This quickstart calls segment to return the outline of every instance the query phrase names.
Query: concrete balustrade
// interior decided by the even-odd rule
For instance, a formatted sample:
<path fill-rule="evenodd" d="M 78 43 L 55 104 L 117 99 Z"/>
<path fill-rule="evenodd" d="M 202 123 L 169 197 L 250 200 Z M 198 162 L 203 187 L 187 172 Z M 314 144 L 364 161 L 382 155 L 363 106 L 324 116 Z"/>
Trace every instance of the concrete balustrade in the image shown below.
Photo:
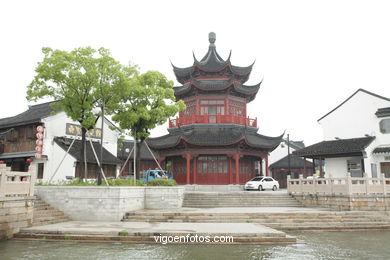
<path fill-rule="evenodd" d="M 356 178 L 349 174 L 344 178 L 334 178 L 330 177 L 326 178 L 322 178 L 304 179 L 301 174 L 298 179 L 291 179 L 289 175 L 287 178 L 287 189 L 289 194 L 290 194 L 301 203 L 306 206 L 328 207 L 337 210 L 361 210 L 386 211 L 390 210 L 390 178 L 385 178 L 383 173 L 380 178 L 370 178 L 364 173 L 364 177 Z"/>
<path fill-rule="evenodd" d="M 386 178 L 383 173 L 380 178 L 369 178 L 365 172 L 364 177 L 351 177 L 349 172 L 346 178 L 335 178 L 331 177 L 325 178 L 321 178 L 305 179 L 301 174 L 298 179 L 293 179 L 287 176 L 287 187 L 288 193 L 293 194 L 337 194 L 341 195 L 364 194 L 384 194 L 390 193 L 390 178 Z"/>
<path fill-rule="evenodd" d="M 35 168 L 30 166 L 28 172 L 11 171 L 11 168 L 6 166 L 5 164 L 0 164 L 0 197 L 25 196 L 34 196 L 34 186 Z"/>
<path fill-rule="evenodd" d="M 11 169 L 4 164 L 0 164 L 0 240 L 12 237 L 15 233 L 19 232 L 20 228 L 31 226 L 33 215 L 33 208 L 35 197 L 33 197 L 34 191 L 34 168 L 30 167 L 28 172 L 21 172 L 11 171 Z"/>

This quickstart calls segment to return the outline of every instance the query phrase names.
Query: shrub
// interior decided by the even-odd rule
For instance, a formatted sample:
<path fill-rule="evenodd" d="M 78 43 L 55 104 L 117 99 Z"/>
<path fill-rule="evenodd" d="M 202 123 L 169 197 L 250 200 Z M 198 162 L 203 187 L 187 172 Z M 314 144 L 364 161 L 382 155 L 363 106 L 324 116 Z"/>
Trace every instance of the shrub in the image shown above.
<path fill-rule="evenodd" d="M 120 236 L 128 236 L 129 234 L 127 230 L 122 230 L 124 231 L 121 231 L 117 234 Z"/>
<path fill-rule="evenodd" d="M 147 182 L 147 186 L 176 186 L 177 184 L 175 180 L 173 179 L 153 179 L 155 180 L 151 180 Z"/>
<path fill-rule="evenodd" d="M 35 185 L 40 186 L 97 186 L 97 180 L 93 179 L 91 179 L 84 181 L 85 180 L 78 178 L 76 178 L 70 181 L 60 181 L 56 183 L 49 183 L 47 182 L 45 183 L 41 181 L 37 181 Z M 146 184 L 145 183 L 139 180 L 134 181 L 134 179 L 107 179 L 109 186 L 143 186 Z M 102 180 L 102 185 L 100 186 L 106 186 L 105 180 Z"/>
<path fill-rule="evenodd" d="M 76 178 L 72 180 L 68 183 L 63 184 L 63 185 L 68 186 L 95 186 L 97 185 L 97 181 L 95 180 L 91 180 L 83 181 L 85 180 L 78 178 Z"/>
<path fill-rule="evenodd" d="M 128 179 L 109 179 L 108 182 L 109 186 L 143 186 L 145 185 L 144 182 L 140 181 L 140 180 Z M 103 180 L 103 185 L 105 185 L 105 183 Z"/>

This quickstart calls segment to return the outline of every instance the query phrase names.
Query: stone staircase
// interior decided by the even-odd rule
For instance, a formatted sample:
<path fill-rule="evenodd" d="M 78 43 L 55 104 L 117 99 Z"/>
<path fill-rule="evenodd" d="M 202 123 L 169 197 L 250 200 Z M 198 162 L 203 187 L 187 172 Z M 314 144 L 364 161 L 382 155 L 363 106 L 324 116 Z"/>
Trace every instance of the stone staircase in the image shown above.
<path fill-rule="evenodd" d="M 32 225 L 35 226 L 39 226 L 57 223 L 69 221 L 71 221 L 72 220 L 63 213 L 63 212 L 56 209 L 37 197 L 37 198 L 34 203 L 33 214 L 33 220 Z"/>
<path fill-rule="evenodd" d="M 184 194 L 183 207 L 198 208 L 232 207 L 302 207 L 302 205 L 295 199 L 290 196 L 286 193 L 272 193 L 252 191 L 240 191 L 238 192 L 185 192 Z"/>
<path fill-rule="evenodd" d="M 272 228 L 284 230 L 340 230 L 373 229 L 390 229 L 390 217 L 384 213 L 368 211 L 329 211 L 285 212 L 246 212 L 243 208 L 242 212 L 233 211 L 231 212 L 212 212 L 202 213 L 198 211 L 187 211 L 165 212 L 148 210 L 135 212 L 130 212 L 125 215 L 122 221 L 139 222 L 174 222 L 215 223 L 219 222 L 226 223 L 257 223 Z"/>

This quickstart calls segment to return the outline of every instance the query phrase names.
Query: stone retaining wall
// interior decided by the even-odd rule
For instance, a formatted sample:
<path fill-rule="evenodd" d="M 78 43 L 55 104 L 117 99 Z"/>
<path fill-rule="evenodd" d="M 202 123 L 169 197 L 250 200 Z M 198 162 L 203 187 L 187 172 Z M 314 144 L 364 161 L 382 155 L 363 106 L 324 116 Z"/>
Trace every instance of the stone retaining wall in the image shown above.
<path fill-rule="evenodd" d="M 183 204 L 184 192 L 184 187 L 177 187 L 168 186 L 164 187 L 145 187 L 145 209 L 154 209 L 175 208 L 181 208 Z"/>
<path fill-rule="evenodd" d="M 32 225 L 33 213 L 33 204 L 36 197 L 0 197 L 0 240 L 9 238 L 19 231 L 20 228 L 28 227 Z"/>
<path fill-rule="evenodd" d="M 330 208 L 334 210 L 347 210 L 354 211 L 352 210 L 379 211 L 388 211 L 390 208 L 390 196 L 386 195 L 366 194 L 340 195 L 310 194 L 293 194 L 292 196 L 305 206 L 312 207 L 326 207 Z"/>
<path fill-rule="evenodd" d="M 60 210 L 74 220 L 103 221 L 120 221 L 126 212 L 147 208 L 178 208 L 182 206 L 184 188 L 176 186 L 174 187 L 99 187 L 61 186 L 36 186 L 34 193 L 47 203 Z"/>

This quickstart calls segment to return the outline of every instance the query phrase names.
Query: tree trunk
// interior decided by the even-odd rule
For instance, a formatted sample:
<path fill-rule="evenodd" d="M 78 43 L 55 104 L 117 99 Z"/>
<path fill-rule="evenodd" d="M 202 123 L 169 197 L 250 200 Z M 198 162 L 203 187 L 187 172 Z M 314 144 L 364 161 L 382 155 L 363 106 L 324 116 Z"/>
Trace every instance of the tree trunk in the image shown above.
<path fill-rule="evenodd" d="M 83 126 L 82 128 L 82 143 L 81 152 L 82 164 L 84 164 L 84 170 L 81 175 L 82 176 L 84 176 L 84 179 L 87 179 L 87 164 L 86 153 L 87 155 L 86 146 L 86 131 L 87 131 Z"/>
<path fill-rule="evenodd" d="M 141 158 L 141 154 L 140 152 L 143 141 L 144 142 L 143 138 L 142 140 L 139 140 L 139 142 L 136 142 L 136 172 L 135 170 L 136 175 L 136 179 L 140 179 L 140 170 Z"/>

